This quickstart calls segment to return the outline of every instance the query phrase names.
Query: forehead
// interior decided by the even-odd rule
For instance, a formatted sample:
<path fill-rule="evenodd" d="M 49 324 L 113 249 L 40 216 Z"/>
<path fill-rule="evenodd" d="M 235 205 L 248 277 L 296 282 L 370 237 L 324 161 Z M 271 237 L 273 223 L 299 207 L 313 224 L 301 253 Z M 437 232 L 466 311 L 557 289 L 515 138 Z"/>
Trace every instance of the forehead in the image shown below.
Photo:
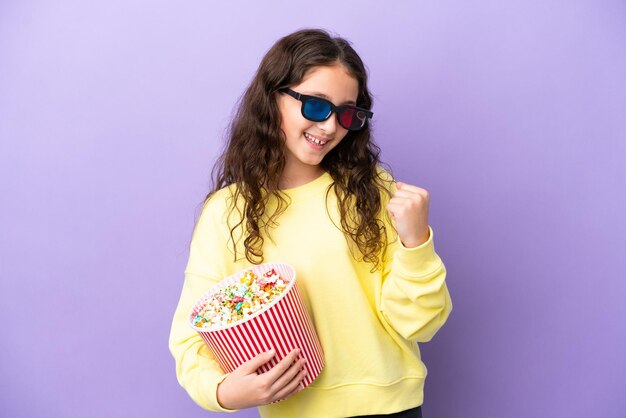
<path fill-rule="evenodd" d="M 343 65 L 335 65 L 333 66 L 315 67 L 308 71 L 301 82 L 292 88 L 302 94 L 311 95 L 325 98 L 336 104 L 355 104 L 358 94 L 358 81 L 351 75 Z"/>

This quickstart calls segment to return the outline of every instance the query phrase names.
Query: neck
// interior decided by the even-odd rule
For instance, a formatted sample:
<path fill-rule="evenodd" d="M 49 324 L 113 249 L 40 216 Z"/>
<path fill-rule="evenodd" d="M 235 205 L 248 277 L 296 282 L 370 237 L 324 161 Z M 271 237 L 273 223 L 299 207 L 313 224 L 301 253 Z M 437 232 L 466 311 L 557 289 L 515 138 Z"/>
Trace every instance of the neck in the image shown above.
<path fill-rule="evenodd" d="M 297 187 L 308 183 L 320 177 L 325 171 L 319 166 L 298 166 L 297 169 L 289 164 L 286 164 L 280 179 L 279 184 L 279 189 L 287 189 Z"/>

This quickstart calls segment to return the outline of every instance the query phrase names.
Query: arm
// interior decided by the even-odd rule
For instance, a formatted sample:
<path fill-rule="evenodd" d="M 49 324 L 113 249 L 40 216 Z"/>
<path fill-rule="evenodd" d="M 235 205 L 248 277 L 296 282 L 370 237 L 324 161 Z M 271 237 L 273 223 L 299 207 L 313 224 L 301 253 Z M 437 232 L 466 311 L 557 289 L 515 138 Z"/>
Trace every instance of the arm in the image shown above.
<path fill-rule="evenodd" d="M 391 327 L 404 338 L 413 342 L 429 342 L 446 321 L 452 309 L 451 299 L 445 282 L 446 274 L 446 269 L 440 258 L 436 253 L 434 248 L 432 228 L 428 227 L 429 233 L 428 240 L 415 248 L 406 248 L 399 239 L 389 246 L 388 251 L 393 258 L 385 266 L 379 308 L 382 315 Z"/>
<path fill-rule="evenodd" d="M 383 171 L 382 176 L 386 181 L 391 195 L 389 200 L 383 198 L 383 203 L 389 216 L 385 222 L 388 233 L 387 237 L 389 245 L 383 262 L 383 279 L 378 308 L 383 319 L 402 337 L 413 342 L 428 342 L 446 321 L 452 309 L 451 299 L 446 284 L 446 270 L 442 261 L 435 251 L 433 229 L 428 225 L 429 192 L 419 187 L 399 182 L 394 184 L 393 179 Z"/>
<path fill-rule="evenodd" d="M 230 261 L 234 255 L 227 250 L 229 230 L 224 221 L 223 216 L 226 212 L 223 202 L 217 199 L 210 202 L 204 209 L 199 220 L 191 243 L 189 260 L 185 273 L 185 279 L 180 299 L 174 316 L 169 339 L 169 347 L 176 363 L 176 374 L 179 382 L 198 405 L 209 410 L 219 412 L 233 412 L 237 410 L 270 403 L 290 397 L 301 390 L 301 381 L 307 376 L 302 361 L 296 361 L 297 349 L 286 356 L 268 372 L 258 375 L 256 370 L 274 357 L 274 353 L 261 353 L 241 365 L 231 373 L 227 374 L 219 366 L 210 350 L 195 330 L 188 325 L 187 317 L 191 308 L 204 293 L 232 271 L 239 270 L 242 266 Z"/>
<path fill-rule="evenodd" d="M 223 408 L 217 400 L 217 387 L 227 376 L 216 361 L 214 356 L 196 331 L 190 327 L 187 321 L 187 316 L 192 307 L 205 292 L 224 277 L 224 246 L 221 242 L 222 231 L 211 212 L 217 212 L 210 201 L 203 209 L 195 229 L 190 246 L 189 260 L 185 272 L 185 278 L 180 298 L 172 322 L 169 339 L 169 348 L 175 360 L 176 368 L 176 375 L 179 383 L 188 393 L 191 398 L 200 406 L 205 409 L 218 412 L 233 412 L 234 410 Z"/>
<path fill-rule="evenodd" d="M 175 360 L 176 368 L 176 375 L 179 383 L 188 393 L 191 398 L 200 406 L 205 409 L 218 412 L 234 412 L 222 407 L 217 400 L 217 387 L 228 375 L 222 370 L 209 349 L 196 331 L 191 328 L 187 322 L 187 316 L 192 306 L 213 283 L 202 277 L 191 274 L 186 274 L 182 292 L 172 323 L 169 339 L 169 348 Z"/>

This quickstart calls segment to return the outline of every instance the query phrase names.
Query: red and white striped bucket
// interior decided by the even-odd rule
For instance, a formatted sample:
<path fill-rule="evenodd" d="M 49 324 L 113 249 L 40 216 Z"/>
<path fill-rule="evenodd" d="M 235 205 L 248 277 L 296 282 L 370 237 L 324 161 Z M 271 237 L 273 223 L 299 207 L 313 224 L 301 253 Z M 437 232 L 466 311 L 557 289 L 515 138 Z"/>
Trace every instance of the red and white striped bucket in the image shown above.
<path fill-rule="evenodd" d="M 261 353 L 274 348 L 276 354 L 271 361 L 257 370 L 258 374 L 267 372 L 297 347 L 301 350 L 298 359 L 305 358 L 307 361 L 304 367 L 308 372 L 302 382 L 304 387 L 308 386 L 319 374 L 324 366 L 324 359 L 321 345 L 305 307 L 302 297 L 296 283 L 296 273 L 291 265 L 279 263 L 266 263 L 243 270 L 228 277 L 209 290 L 193 307 L 188 318 L 189 325 L 197 331 L 214 354 L 222 369 L 228 373 L 234 371 L 237 367 Z M 272 268 L 288 283 L 283 293 L 279 295 L 268 305 L 244 320 L 221 327 L 200 328 L 193 325 L 193 319 L 211 296 L 229 285 L 240 282 L 240 278 L 251 269 L 259 277 Z"/>

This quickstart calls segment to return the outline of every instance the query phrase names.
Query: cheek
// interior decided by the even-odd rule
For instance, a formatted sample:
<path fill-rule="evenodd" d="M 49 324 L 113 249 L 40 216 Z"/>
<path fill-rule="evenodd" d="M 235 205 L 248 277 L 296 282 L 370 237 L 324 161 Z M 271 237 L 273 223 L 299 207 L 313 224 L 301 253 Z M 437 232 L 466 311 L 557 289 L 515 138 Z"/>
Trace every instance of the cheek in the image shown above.
<path fill-rule="evenodd" d="M 335 140 L 332 148 L 328 149 L 331 150 L 337 147 L 345 141 L 346 141 L 345 134 L 344 136 L 338 137 L 336 138 L 340 138 L 339 140 Z"/>
<path fill-rule="evenodd" d="M 279 103 L 279 108 L 281 119 L 281 128 L 285 134 L 290 135 L 298 126 L 298 122 L 300 114 L 292 106 L 288 106 L 282 99 Z"/>
<path fill-rule="evenodd" d="M 346 138 L 349 132 L 347 129 L 340 127 L 339 127 L 337 131 L 336 137 L 340 139 L 341 140 L 336 142 L 343 142 Z"/>
<path fill-rule="evenodd" d="M 303 130 L 305 125 L 307 121 L 303 119 L 298 111 L 290 110 L 283 113 L 283 119 L 282 123 L 284 131 L 289 133 L 295 134 L 299 131 Z"/>
<path fill-rule="evenodd" d="M 291 130 L 294 135 L 299 136 L 303 135 L 303 132 L 310 129 L 314 124 L 314 122 L 309 121 L 305 119 L 298 113 L 294 119 L 292 119 Z"/>

